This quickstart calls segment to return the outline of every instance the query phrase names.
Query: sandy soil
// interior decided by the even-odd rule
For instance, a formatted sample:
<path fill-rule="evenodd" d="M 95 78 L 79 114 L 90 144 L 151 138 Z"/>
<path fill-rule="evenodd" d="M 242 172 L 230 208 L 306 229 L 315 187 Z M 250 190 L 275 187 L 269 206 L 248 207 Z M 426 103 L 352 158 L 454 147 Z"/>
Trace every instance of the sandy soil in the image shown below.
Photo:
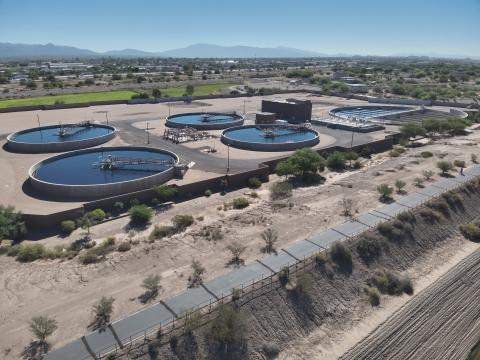
<path fill-rule="evenodd" d="M 406 294 L 399 297 L 384 297 L 379 307 L 356 312 L 350 323 L 334 332 L 321 328 L 317 329 L 307 336 L 294 342 L 291 346 L 280 354 L 278 360 L 296 360 L 305 359 L 320 360 L 337 359 L 342 356 L 346 359 L 354 359 L 350 349 L 367 348 L 368 341 L 363 339 L 368 338 L 378 337 L 381 332 L 387 330 L 383 327 L 385 322 L 390 323 L 392 315 L 404 311 L 404 307 L 408 307 L 415 300 Z M 458 238 L 436 249 L 425 259 L 404 273 L 412 279 L 417 297 L 422 296 L 424 290 L 430 292 L 436 280 L 442 276 L 448 276 L 449 272 L 454 271 L 462 260 L 480 248 L 480 244 L 473 243 L 460 238 Z M 357 359 L 372 359 L 375 357 L 364 356 Z M 403 325 L 409 327 L 412 323 L 407 323 Z M 406 342 L 402 342 L 403 347 Z M 385 356 L 379 358 L 384 359 Z"/>
<path fill-rule="evenodd" d="M 367 161 L 364 168 L 354 172 L 336 173 L 326 172 L 326 184 L 295 189 L 291 201 L 293 207 L 280 207 L 270 203 L 268 187 L 264 185 L 258 192 L 259 198 L 252 201 L 252 205 L 246 209 L 223 211 L 216 208 L 249 191 L 243 190 L 235 191 L 224 196 L 214 195 L 209 198 L 200 198 L 174 205 L 170 210 L 155 215 L 154 224 L 168 223 L 175 214 L 191 214 L 196 217 L 203 216 L 205 220 L 198 220 L 187 232 L 152 243 L 144 241 L 152 228 L 137 232 L 136 237 L 141 242 L 126 253 L 111 253 L 103 263 L 85 266 L 76 261 L 39 261 L 28 264 L 21 264 L 8 257 L 0 256 L 0 334 L 0 352 L 5 354 L 5 359 L 16 359 L 23 348 L 30 340 L 27 322 L 34 315 L 47 314 L 57 319 L 60 328 L 51 339 L 53 346 L 57 347 L 84 334 L 91 317 L 91 305 L 103 295 L 116 297 L 113 319 L 117 319 L 143 307 L 138 298 L 142 291 L 140 284 L 146 276 L 153 273 L 162 275 L 162 297 L 170 296 L 185 288 L 192 258 L 198 259 L 207 270 L 205 281 L 226 272 L 229 256 L 226 246 L 234 240 L 241 240 L 248 248 L 244 258 L 248 263 L 261 256 L 262 242 L 259 235 L 269 225 L 280 233 L 278 248 L 346 220 L 341 215 L 341 200 L 345 197 L 353 198 L 356 211 L 363 212 L 380 206 L 375 186 L 380 183 L 393 184 L 396 179 L 402 179 L 407 182 L 406 192 L 414 190 L 412 180 L 425 169 L 435 169 L 435 163 L 440 156 L 452 160 L 459 157 L 468 160 L 480 135 L 475 134 L 408 151 L 399 158 L 390 158 L 385 154 L 380 154 Z M 123 218 L 96 226 L 92 230 L 92 237 L 98 241 L 109 235 L 116 235 L 118 242 L 126 238 L 128 219 Z M 83 235 L 78 231 L 66 238 L 57 237 L 41 240 L 48 246 L 71 243 Z M 220 228 L 224 236 L 221 241 L 208 240 L 202 233 L 203 226 Z M 436 156 L 428 160 L 417 156 L 425 150 L 433 151 Z"/>
<path fill-rule="evenodd" d="M 477 298 L 480 290 L 480 250 L 477 250 L 465 258 L 448 272 L 401 308 L 385 322 L 378 327 L 360 343 L 345 354 L 341 359 L 466 359 L 468 355 L 480 336 L 480 303 Z"/>

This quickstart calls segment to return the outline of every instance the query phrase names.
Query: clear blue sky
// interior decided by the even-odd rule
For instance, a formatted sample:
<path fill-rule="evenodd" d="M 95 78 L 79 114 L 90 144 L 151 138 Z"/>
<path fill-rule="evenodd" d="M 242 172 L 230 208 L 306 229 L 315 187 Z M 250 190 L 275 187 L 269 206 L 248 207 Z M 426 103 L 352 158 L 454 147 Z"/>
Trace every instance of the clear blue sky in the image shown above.
<path fill-rule="evenodd" d="M 68 45 L 100 51 L 128 48 L 133 48 L 150 51 L 161 51 L 197 43 L 209 43 L 223 45 L 244 45 L 272 47 L 281 45 L 332 54 L 337 53 L 386 55 L 404 53 L 430 53 L 480 56 L 480 0 L 267 0 L 168 0 L 0 0 L 0 42 L 27 43 L 31 44 L 48 43 Z"/>

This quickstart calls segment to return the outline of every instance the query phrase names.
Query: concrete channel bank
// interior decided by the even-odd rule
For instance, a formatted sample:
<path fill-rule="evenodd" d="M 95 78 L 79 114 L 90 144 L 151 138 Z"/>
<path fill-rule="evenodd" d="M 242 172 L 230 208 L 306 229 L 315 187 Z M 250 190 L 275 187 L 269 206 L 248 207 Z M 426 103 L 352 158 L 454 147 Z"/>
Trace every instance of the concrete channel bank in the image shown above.
<path fill-rule="evenodd" d="M 75 359 L 79 360 L 100 358 L 111 352 L 133 343 L 144 339 L 157 331 L 159 327 L 166 328 L 176 322 L 186 311 L 204 310 L 208 311 L 220 301 L 229 299 L 233 289 L 240 289 L 246 293 L 262 286 L 265 281 L 269 282 L 284 267 L 295 267 L 311 258 L 316 254 L 326 250 L 336 241 L 344 241 L 357 236 L 367 230 L 375 227 L 380 223 L 394 218 L 399 214 L 413 209 L 424 204 L 448 191 L 456 189 L 468 182 L 480 176 L 480 165 L 474 165 L 465 170 L 463 175 L 439 180 L 425 187 L 400 198 L 395 202 L 380 207 L 351 219 L 334 227 L 315 234 L 310 237 L 292 244 L 280 250 L 275 254 L 268 255 L 253 262 L 210 281 L 200 287 L 187 290 L 171 298 L 163 300 L 151 306 L 145 308 L 123 319 L 114 322 L 104 331 L 96 331 L 47 354 L 45 360 L 61 360 Z"/>

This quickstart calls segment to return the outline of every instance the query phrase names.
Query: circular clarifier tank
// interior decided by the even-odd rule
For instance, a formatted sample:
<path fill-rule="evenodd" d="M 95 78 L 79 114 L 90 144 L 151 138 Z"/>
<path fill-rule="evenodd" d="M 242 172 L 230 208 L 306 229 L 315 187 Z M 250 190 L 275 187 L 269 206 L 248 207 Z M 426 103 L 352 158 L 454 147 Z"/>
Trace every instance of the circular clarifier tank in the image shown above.
<path fill-rule="evenodd" d="M 248 125 L 246 126 L 233 127 L 223 131 L 221 139 L 224 144 L 241 149 L 256 151 L 290 151 L 306 147 L 311 147 L 316 145 L 320 142 L 318 132 L 305 126 L 299 125 Z"/>
<path fill-rule="evenodd" d="M 8 149 L 17 152 L 35 153 L 68 151 L 96 146 L 104 143 L 114 138 L 116 134 L 116 129 L 111 126 L 98 124 L 88 121 L 78 123 L 38 127 L 25 130 L 11 134 L 7 138 Z"/>
<path fill-rule="evenodd" d="M 178 163 L 178 156 L 171 152 L 155 148 L 141 147 L 103 147 L 85 150 L 79 150 L 51 157 L 32 166 L 29 171 L 29 178 L 33 188 L 39 191 L 43 194 L 69 198 L 98 198 L 147 189 L 170 180 L 174 176 L 175 167 Z"/>
<path fill-rule="evenodd" d="M 191 127 L 200 130 L 219 130 L 242 125 L 244 121 L 243 116 L 233 113 L 228 113 L 198 112 L 196 113 L 185 113 L 173 115 L 166 118 L 166 125 L 169 127 L 178 128 Z"/>
<path fill-rule="evenodd" d="M 394 106 L 359 106 L 353 107 L 341 107 L 330 110 L 330 115 L 346 119 L 354 117 L 360 119 L 380 118 L 404 114 L 410 112 L 414 111 L 416 110 L 410 107 Z"/>

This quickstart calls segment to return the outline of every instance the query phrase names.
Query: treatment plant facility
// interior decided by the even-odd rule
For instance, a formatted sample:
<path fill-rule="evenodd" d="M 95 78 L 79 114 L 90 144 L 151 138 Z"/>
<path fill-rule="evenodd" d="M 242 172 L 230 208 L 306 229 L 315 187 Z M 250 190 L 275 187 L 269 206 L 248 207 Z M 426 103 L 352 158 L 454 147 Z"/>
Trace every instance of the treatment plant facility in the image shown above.
<path fill-rule="evenodd" d="M 142 197 L 143 192 L 162 184 L 172 184 L 179 187 L 189 186 L 188 194 L 204 193 L 205 189 L 196 183 L 224 176 L 230 177 L 230 183 L 237 183 L 234 177 L 250 171 L 262 178 L 273 171 L 275 162 L 290 155 L 295 150 L 308 147 L 320 152 L 346 149 L 367 144 L 383 149 L 391 147 L 397 129 L 396 122 L 435 115 L 441 118 L 464 115 L 460 110 L 366 103 L 361 101 L 332 97 L 321 97 L 307 92 L 266 96 L 221 98 L 190 102 L 178 101 L 155 104 L 109 105 L 51 110 L 38 112 L 30 111 L 1 114 L 5 141 L 0 158 L 3 170 L 12 175 L 0 179 L 6 202 L 14 204 L 38 225 L 59 223 L 60 216 L 51 215 L 61 211 L 80 209 L 94 199 L 114 203 L 116 198 Z M 106 111 L 110 122 L 104 122 Z M 208 187 L 216 188 L 216 182 Z M 237 187 L 245 181 L 239 180 Z"/>

